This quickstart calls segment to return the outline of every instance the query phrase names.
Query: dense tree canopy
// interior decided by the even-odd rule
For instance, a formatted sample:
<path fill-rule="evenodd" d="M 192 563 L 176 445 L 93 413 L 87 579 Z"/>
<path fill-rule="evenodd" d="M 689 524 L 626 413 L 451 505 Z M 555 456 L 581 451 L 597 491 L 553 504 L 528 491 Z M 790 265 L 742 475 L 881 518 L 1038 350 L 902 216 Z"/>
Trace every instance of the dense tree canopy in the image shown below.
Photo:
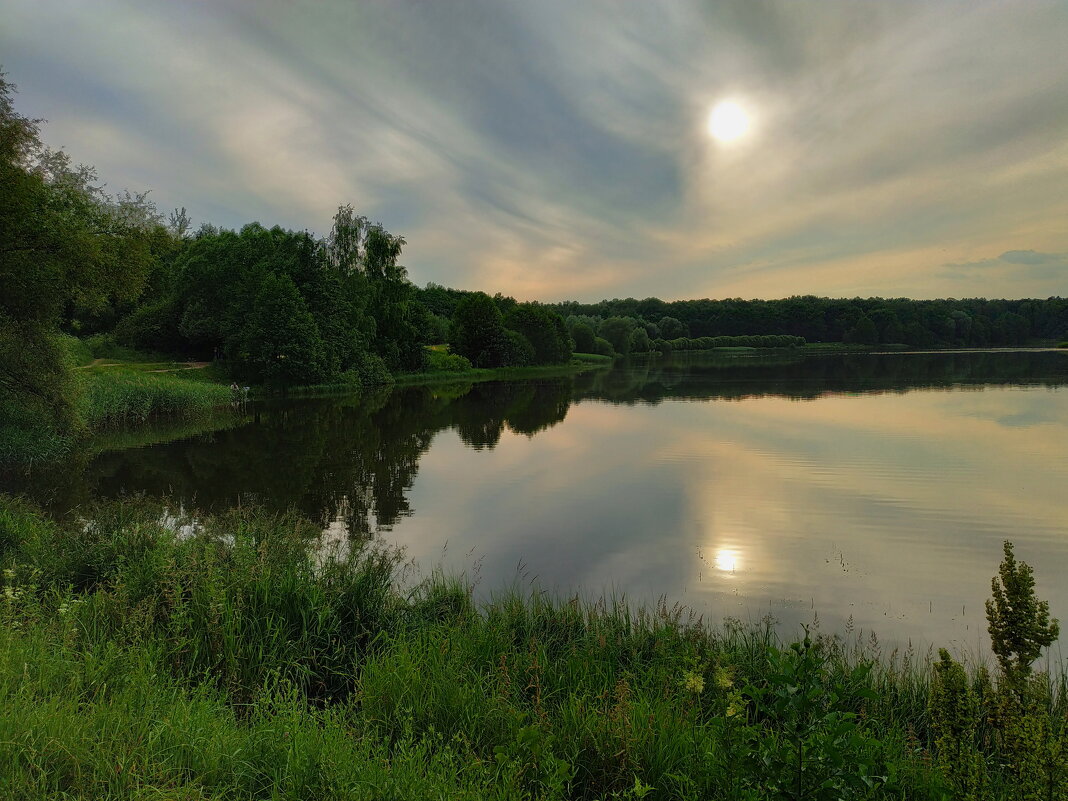
<path fill-rule="evenodd" d="M 688 332 L 679 336 L 702 337 L 786 334 L 805 338 L 808 342 L 854 342 L 866 344 L 902 344 L 917 347 L 978 347 L 1026 344 L 1033 340 L 1060 340 L 1068 338 L 1068 298 L 1007 300 L 969 299 L 924 300 L 871 298 L 839 299 L 797 296 L 778 300 L 705 299 L 667 302 L 655 298 L 606 300 L 593 304 L 567 302 L 549 305 L 570 320 L 595 321 L 591 327 L 602 336 L 597 327 L 613 318 L 628 318 L 643 322 L 651 338 L 673 339 L 659 328 L 666 326 L 672 334 L 678 330 L 671 321 L 676 321 Z"/>

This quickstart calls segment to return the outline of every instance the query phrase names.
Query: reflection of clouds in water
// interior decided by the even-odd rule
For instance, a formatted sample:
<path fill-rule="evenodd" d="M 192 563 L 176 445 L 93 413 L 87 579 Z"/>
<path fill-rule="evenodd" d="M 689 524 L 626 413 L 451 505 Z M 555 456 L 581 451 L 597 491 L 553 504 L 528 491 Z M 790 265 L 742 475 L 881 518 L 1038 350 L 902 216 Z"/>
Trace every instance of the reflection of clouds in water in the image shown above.
<path fill-rule="evenodd" d="M 440 531 L 447 531 L 458 553 L 472 543 L 484 555 L 483 586 L 509 579 L 521 559 L 544 587 L 562 592 L 626 591 L 632 600 L 662 596 L 685 601 L 714 618 L 729 613 L 756 620 L 768 611 L 785 622 L 805 622 L 817 612 L 830 632 L 853 616 L 853 627 L 892 638 L 961 643 L 974 650 L 983 633 L 982 604 L 998 561 L 1001 538 L 1014 537 L 1023 557 L 1037 566 L 1040 592 L 1060 611 L 1068 597 L 1040 567 L 1064 559 L 1062 486 L 1068 470 L 1054 443 L 1065 441 L 1068 409 L 1046 409 L 1047 423 L 1021 431 L 1004 428 L 997 418 L 1019 401 L 1054 400 L 1045 390 L 988 389 L 983 392 L 914 392 L 903 395 L 828 396 L 804 405 L 781 399 L 627 406 L 585 403 L 571 407 L 566 423 L 530 439 L 504 437 L 493 455 L 438 445 L 425 456 L 411 497 L 417 516 L 398 525 L 393 537 L 429 559 L 439 555 Z"/>

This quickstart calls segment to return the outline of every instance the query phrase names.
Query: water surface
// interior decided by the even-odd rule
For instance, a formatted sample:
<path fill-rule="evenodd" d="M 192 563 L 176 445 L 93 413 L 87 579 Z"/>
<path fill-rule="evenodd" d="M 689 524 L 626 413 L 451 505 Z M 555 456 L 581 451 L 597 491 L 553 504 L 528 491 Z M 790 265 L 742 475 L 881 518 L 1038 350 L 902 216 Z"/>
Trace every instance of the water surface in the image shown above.
<path fill-rule="evenodd" d="M 397 389 L 354 398 L 280 402 L 244 407 L 207 434 L 163 429 L 99 444 L 112 448 L 12 482 L 58 508 L 72 508 L 96 498 L 138 492 L 217 510 L 240 502 L 301 509 L 335 538 L 377 536 L 403 546 L 420 568 L 465 572 L 485 595 L 520 581 L 566 595 L 625 594 L 636 601 L 679 600 L 711 618 L 758 619 L 770 613 L 787 627 L 819 617 L 822 631 L 877 632 L 884 640 L 921 646 L 948 644 L 973 654 L 986 646 L 983 607 L 1005 538 L 1016 542 L 1018 556 L 1035 566 L 1040 594 L 1050 600 L 1053 614 L 1068 620 L 1068 492 L 1068 353 L 1030 352 L 824 356 L 731 359 L 691 356 L 556 379 Z"/>

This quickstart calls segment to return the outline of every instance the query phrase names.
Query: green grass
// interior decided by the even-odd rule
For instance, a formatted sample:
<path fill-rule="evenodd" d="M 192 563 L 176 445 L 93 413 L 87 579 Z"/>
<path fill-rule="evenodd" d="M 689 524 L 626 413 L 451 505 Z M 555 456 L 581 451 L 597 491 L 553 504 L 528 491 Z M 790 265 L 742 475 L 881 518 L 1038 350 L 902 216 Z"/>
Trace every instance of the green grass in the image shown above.
<path fill-rule="evenodd" d="M 561 365 L 546 365 L 525 367 L 475 368 L 468 370 L 426 371 L 400 373 L 395 376 L 395 385 L 402 386 L 425 385 L 462 381 L 472 383 L 488 381 L 561 376 L 569 375 L 602 366 L 602 361 L 593 362 L 582 359 L 573 359 L 570 363 Z"/>
<path fill-rule="evenodd" d="M 571 357 L 573 362 L 590 363 L 603 364 L 607 365 L 613 363 L 614 357 L 601 354 L 582 353 L 574 352 Z"/>
<path fill-rule="evenodd" d="M 310 547 L 319 531 L 298 517 L 265 515 L 248 509 L 216 517 L 199 516 L 194 536 L 179 537 L 159 506 L 135 502 L 102 505 L 66 522 L 52 521 L 20 501 L 0 497 L 0 792 L 10 798 L 223 799 L 288 798 L 790 799 L 796 763 L 796 744 L 802 744 L 802 781 L 830 788 L 820 798 L 941 799 L 955 796 L 941 769 L 929 715 L 930 677 L 927 661 L 911 654 L 874 657 L 872 647 L 825 639 L 785 649 L 768 626 L 709 625 L 675 607 L 632 608 L 619 601 L 554 600 L 530 589 L 515 588 L 484 604 L 474 604 L 469 587 L 438 574 L 415 586 L 401 580 L 399 555 L 367 541 L 329 560 Z M 989 773 L 988 798 L 1021 798 L 996 743 L 975 744 Z M 1039 719 L 1063 741 L 1065 686 L 1053 681 Z"/>
<path fill-rule="evenodd" d="M 79 374 L 80 391 L 78 403 L 82 420 L 92 430 L 143 422 L 153 418 L 166 417 L 188 418 L 207 415 L 212 409 L 229 404 L 232 399 L 230 390 L 222 385 L 183 380 L 170 373 L 149 373 L 143 370 L 124 366 L 109 369 L 90 369 Z"/>

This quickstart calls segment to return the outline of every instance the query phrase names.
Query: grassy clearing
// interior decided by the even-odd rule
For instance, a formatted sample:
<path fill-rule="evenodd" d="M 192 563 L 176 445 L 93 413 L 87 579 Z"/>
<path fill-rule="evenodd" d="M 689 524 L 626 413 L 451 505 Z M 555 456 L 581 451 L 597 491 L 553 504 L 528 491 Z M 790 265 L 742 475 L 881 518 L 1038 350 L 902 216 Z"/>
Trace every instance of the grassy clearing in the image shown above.
<path fill-rule="evenodd" d="M 182 538 L 175 531 L 190 520 L 166 520 L 159 506 L 127 502 L 88 510 L 89 521 L 52 522 L 19 501 L 0 497 L 0 787 L 7 798 L 272 798 L 753 799 L 790 798 L 965 798 L 943 757 L 949 746 L 932 722 L 932 672 L 910 656 L 873 660 L 869 652 L 824 639 L 784 648 L 767 627 L 709 627 L 676 608 L 633 609 L 616 602 L 553 601 L 537 593 L 511 592 L 476 608 L 467 587 L 438 575 L 412 589 L 400 589 L 397 555 L 367 542 L 329 560 L 307 547 L 319 533 L 302 519 L 246 511 L 197 520 L 196 533 Z M 960 754 L 982 760 L 985 798 L 1024 798 L 1001 742 L 976 736 Z M 1047 686 L 1039 721 L 1049 742 L 1063 743 L 1064 681 Z"/>

